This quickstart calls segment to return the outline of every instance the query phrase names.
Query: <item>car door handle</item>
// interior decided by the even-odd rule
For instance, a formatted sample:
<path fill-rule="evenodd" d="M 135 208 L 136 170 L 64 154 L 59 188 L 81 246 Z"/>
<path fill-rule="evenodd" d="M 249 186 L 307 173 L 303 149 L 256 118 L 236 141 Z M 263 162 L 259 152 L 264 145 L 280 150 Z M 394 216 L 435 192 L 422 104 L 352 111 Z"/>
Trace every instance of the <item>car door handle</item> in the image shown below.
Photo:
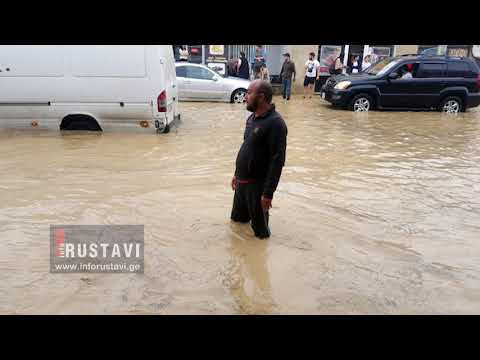
<path fill-rule="evenodd" d="M 172 88 L 176 88 L 176 87 L 175 83 L 173 86 L 172 84 Z"/>

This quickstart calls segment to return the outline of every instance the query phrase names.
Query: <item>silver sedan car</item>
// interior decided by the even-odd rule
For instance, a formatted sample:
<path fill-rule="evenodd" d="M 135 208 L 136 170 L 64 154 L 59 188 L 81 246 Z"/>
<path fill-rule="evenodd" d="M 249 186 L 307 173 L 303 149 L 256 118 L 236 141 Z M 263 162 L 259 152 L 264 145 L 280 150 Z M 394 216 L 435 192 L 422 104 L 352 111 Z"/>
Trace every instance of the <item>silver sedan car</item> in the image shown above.
<path fill-rule="evenodd" d="M 235 103 L 244 103 L 246 98 L 246 94 L 250 81 L 241 78 L 231 77 L 224 78 L 213 70 L 204 65 L 184 62 L 178 62 L 176 65 L 176 72 L 178 91 L 178 96 L 180 101 L 221 101 Z"/>

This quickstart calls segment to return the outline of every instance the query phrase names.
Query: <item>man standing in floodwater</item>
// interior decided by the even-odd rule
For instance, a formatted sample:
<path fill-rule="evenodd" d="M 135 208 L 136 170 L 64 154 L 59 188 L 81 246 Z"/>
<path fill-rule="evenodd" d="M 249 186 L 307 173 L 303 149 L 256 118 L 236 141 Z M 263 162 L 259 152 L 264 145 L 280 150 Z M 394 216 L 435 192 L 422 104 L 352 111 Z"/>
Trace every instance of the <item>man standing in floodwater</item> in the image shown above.
<path fill-rule="evenodd" d="M 269 237 L 271 233 L 268 225 L 269 215 L 273 197 L 280 179 L 286 156 L 286 149 L 287 127 L 281 115 L 276 111 L 275 106 L 272 102 L 273 88 L 268 82 L 261 80 L 255 80 L 249 86 L 246 99 L 247 110 L 253 113 L 247 120 L 244 135 L 244 141 L 237 156 L 235 174 L 231 182 L 232 188 L 235 192 L 231 217 L 232 221 L 246 223 L 250 221 L 256 237 L 264 239 Z"/>

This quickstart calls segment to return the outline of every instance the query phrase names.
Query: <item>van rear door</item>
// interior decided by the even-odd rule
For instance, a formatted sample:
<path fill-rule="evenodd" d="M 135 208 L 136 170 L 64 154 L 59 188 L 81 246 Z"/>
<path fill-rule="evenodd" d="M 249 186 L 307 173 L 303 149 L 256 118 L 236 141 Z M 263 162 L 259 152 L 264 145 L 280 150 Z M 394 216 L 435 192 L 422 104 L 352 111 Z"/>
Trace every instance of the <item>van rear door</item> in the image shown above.
<path fill-rule="evenodd" d="M 160 64 L 161 80 L 161 92 L 165 91 L 166 97 L 166 104 L 165 105 L 166 109 L 162 109 L 168 119 L 168 123 L 172 122 L 177 112 L 176 104 L 178 100 L 178 91 L 176 82 L 175 67 L 172 46 L 160 46 L 157 50 L 158 55 L 157 60 Z M 155 115 L 158 117 L 158 98 L 153 110 Z"/>
<path fill-rule="evenodd" d="M 178 112 L 178 86 L 176 76 L 176 69 L 172 50 L 171 56 L 167 56 L 166 60 L 167 64 L 166 68 L 167 74 L 167 85 L 171 94 L 171 98 L 173 111 L 174 116 L 177 116 Z"/>

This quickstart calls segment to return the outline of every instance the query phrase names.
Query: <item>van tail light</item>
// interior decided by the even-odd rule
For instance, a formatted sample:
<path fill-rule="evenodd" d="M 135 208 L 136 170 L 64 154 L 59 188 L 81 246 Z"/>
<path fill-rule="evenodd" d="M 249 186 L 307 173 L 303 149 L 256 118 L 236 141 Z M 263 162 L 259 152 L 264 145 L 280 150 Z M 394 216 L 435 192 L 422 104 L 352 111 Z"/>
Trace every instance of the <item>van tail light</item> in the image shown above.
<path fill-rule="evenodd" d="M 165 90 L 161 92 L 157 99 L 158 111 L 159 112 L 163 113 L 167 112 L 167 95 L 166 90 Z"/>

